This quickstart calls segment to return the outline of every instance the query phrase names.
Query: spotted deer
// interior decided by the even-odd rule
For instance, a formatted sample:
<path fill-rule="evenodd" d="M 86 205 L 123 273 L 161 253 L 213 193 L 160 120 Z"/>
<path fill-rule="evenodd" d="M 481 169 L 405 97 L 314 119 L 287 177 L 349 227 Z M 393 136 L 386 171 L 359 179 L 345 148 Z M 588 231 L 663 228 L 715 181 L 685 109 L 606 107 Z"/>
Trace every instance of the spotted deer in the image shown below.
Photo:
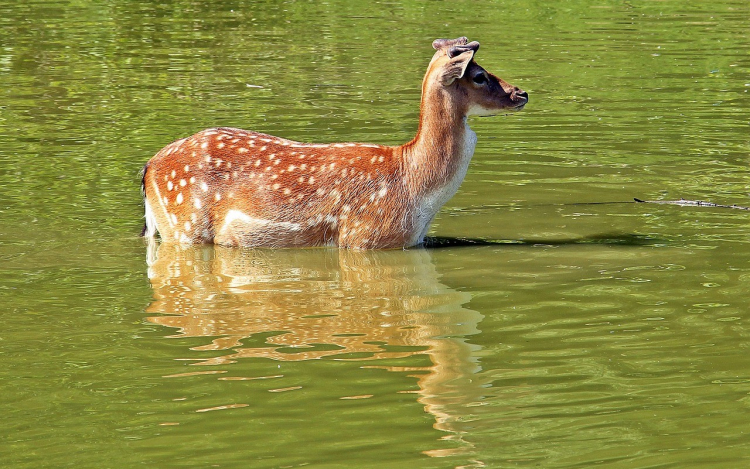
<path fill-rule="evenodd" d="M 465 176 L 476 145 L 476 135 L 467 124 L 468 115 L 488 116 L 511 110 L 520 110 L 528 101 L 527 93 L 489 73 L 473 60 L 480 44 L 463 37 L 454 40 L 438 39 L 433 42 L 434 54 L 423 80 L 419 124 L 415 139 L 398 147 L 359 143 L 310 144 L 293 141 L 261 133 L 231 128 L 211 128 L 172 143 L 158 152 L 144 167 L 142 185 L 145 201 L 145 237 L 153 238 L 158 231 L 163 242 L 182 243 L 211 243 L 232 246 L 292 247 L 325 245 L 359 249 L 380 248 L 404 248 L 421 244 L 436 213 L 456 192 Z"/>

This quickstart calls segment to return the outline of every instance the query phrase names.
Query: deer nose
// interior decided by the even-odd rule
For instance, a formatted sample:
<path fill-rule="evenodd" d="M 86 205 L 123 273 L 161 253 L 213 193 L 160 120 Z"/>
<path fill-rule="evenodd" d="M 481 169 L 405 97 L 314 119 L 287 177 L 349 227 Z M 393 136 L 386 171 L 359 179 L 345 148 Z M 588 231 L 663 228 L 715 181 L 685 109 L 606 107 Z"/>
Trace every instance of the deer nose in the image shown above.
<path fill-rule="evenodd" d="M 528 93 L 516 87 L 513 91 L 511 95 L 511 99 L 514 101 L 521 101 L 528 102 Z"/>

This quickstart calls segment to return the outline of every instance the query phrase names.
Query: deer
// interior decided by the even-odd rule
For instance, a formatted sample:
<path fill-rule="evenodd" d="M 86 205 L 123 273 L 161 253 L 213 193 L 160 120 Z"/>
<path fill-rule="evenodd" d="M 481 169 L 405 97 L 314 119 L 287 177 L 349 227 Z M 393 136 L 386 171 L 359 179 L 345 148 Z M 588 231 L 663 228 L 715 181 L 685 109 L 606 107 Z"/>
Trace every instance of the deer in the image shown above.
<path fill-rule="evenodd" d="M 142 183 L 145 211 L 144 237 L 153 240 L 158 232 L 162 242 L 268 248 L 328 246 L 350 249 L 403 249 L 421 245 L 437 212 L 456 193 L 466 174 L 478 138 L 468 125 L 468 116 L 490 116 L 522 109 L 528 103 L 528 94 L 485 70 L 473 60 L 480 43 L 462 37 L 455 39 L 437 39 L 432 44 L 435 51 L 422 81 L 419 123 L 415 138 L 403 145 L 389 146 L 366 143 L 303 143 L 258 132 L 226 127 L 210 128 L 169 144 L 150 159 L 143 169 Z"/>

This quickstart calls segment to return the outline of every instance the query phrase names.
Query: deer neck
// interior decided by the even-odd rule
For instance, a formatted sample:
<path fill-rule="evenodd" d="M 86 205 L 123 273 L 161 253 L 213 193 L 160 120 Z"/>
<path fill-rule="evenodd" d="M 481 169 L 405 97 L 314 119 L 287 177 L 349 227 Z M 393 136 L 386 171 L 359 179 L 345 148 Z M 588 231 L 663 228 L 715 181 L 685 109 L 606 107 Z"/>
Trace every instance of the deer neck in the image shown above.
<path fill-rule="evenodd" d="M 415 138 L 410 142 L 402 146 L 403 162 L 412 189 L 419 195 L 432 197 L 438 194 L 443 203 L 455 193 L 464 177 L 473 154 L 476 143 L 476 135 L 468 126 L 465 109 L 458 103 L 454 102 L 454 98 L 442 89 L 424 91 L 420 111 L 420 123 Z"/>

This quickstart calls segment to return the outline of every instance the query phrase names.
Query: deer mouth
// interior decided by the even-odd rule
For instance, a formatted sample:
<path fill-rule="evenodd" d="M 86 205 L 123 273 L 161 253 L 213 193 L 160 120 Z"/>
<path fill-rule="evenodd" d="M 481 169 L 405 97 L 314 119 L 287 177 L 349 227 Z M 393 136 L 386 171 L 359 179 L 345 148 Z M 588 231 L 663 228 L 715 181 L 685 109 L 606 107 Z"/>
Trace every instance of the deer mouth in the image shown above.
<path fill-rule="evenodd" d="M 528 97 L 528 93 L 520 89 L 516 88 L 511 95 L 511 100 L 516 104 L 511 108 L 514 110 L 521 110 L 527 104 L 529 99 Z"/>

